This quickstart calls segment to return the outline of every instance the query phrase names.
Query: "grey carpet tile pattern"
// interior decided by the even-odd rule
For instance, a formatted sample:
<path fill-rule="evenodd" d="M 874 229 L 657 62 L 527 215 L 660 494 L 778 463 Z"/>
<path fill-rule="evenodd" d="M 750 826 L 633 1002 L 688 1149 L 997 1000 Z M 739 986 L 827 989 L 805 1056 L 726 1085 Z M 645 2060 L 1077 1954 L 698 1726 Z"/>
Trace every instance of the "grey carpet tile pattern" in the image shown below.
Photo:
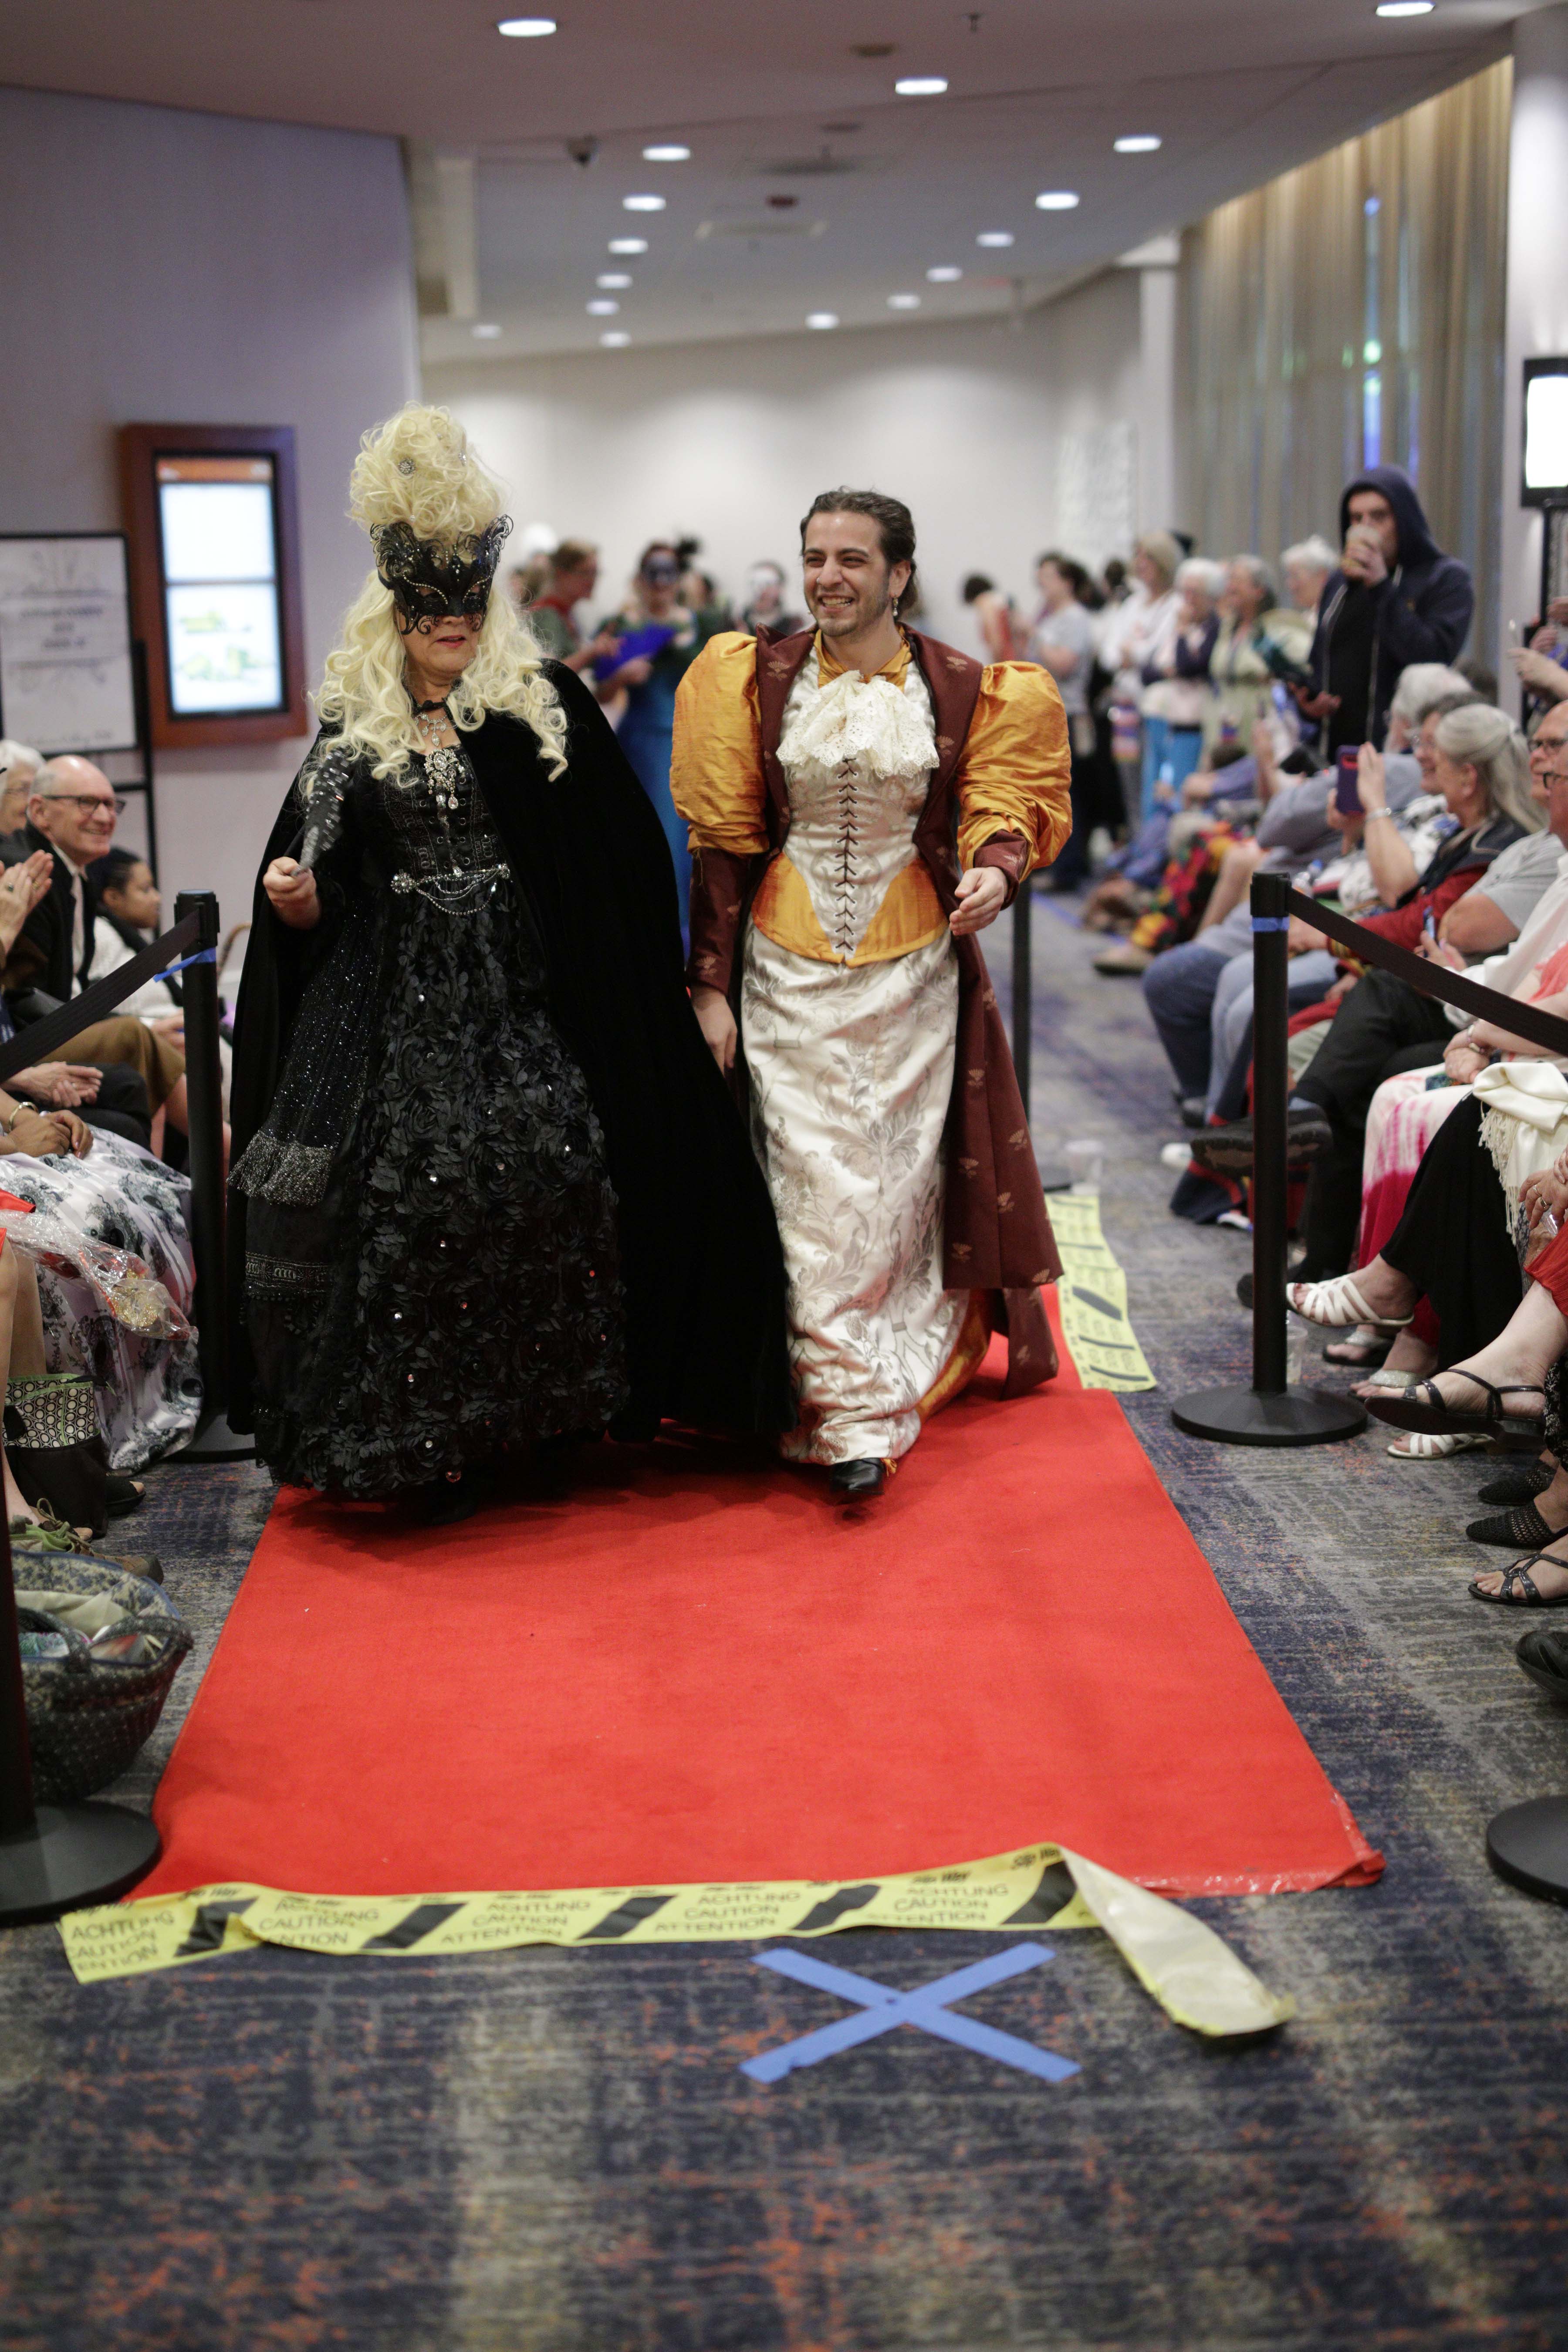
<path fill-rule="evenodd" d="M 1047 1178 L 1067 1138 L 1099 1135 L 1110 1147 L 1102 1213 L 1159 1390 L 1124 1400 L 1130 1420 L 1303 1730 L 1389 1868 L 1374 1888 L 1197 1906 L 1300 2013 L 1285 2032 L 1250 2047 L 1213 2049 L 1165 2023 L 1100 1937 L 1062 1935 L 1051 1962 L 978 1997 L 972 2013 L 1078 2061 L 1079 2074 L 1049 2086 L 905 2028 L 764 2089 L 737 2073 L 741 2060 L 839 2014 L 831 1999 L 754 1968 L 747 1946 L 520 1953 L 450 1960 L 325 1961 L 273 1951 L 83 1990 L 48 1927 L 0 1942 L 0 2341 L 8 2352 L 240 2346 L 286 2352 L 1320 2352 L 1320 2347 L 1550 2348 L 1568 2344 L 1563 2022 L 1568 1913 L 1518 1895 L 1489 1874 L 1481 1840 L 1497 1805 L 1568 1783 L 1568 1721 L 1513 1666 L 1515 1622 L 1465 1597 L 1478 1555 L 1461 1534 L 1481 1465 L 1396 1465 L 1379 1437 L 1280 1454 L 1201 1445 L 1170 1425 L 1172 1394 L 1248 1373 L 1248 1323 L 1233 1298 L 1246 1237 L 1177 1223 L 1157 1149 L 1180 1132 L 1135 981 L 1098 979 L 1068 908 L 1037 900 L 1033 1119 Z M 199 1640 L 159 1734 L 117 1794 L 145 1801 L 243 1573 L 271 1491 L 254 1468 L 167 1468 L 129 1532 L 157 1549 Z M 1017 1939 L 858 1933 L 816 1951 L 901 1989 Z M 1130 1618 L 1127 1664 L 1182 1633 L 1151 1608 Z M 1136 1594 L 1136 1557 L 1082 1565 Z M 1005 927 L 993 962 L 1007 1002 Z"/>

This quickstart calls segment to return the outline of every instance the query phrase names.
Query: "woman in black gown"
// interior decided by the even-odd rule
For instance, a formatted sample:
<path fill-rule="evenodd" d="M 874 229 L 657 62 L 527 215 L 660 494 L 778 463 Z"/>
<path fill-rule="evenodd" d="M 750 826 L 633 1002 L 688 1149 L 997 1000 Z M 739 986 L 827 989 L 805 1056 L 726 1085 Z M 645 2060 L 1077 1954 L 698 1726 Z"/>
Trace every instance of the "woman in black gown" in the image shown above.
<path fill-rule="evenodd" d="M 366 440 L 353 477 L 353 512 L 371 529 L 378 567 L 349 617 L 317 705 L 324 722 L 268 847 L 237 1020 L 230 1260 L 237 1335 L 229 1412 L 282 1478 L 349 1497 L 421 1491 L 429 1517 L 459 1517 L 473 1505 L 471 1472 L 541 1439 L 604 1433 L 647 1437 L 664 1416 L 766 1435 L 790 1423 L 782 1260 L 765 1190 L 685 995 L 674 875 L 660 826 L 591 696 L 573 673 L 541 659 L 490 583 L 506 529 L 496 493 L 446 412 L 411 406 Z"/>

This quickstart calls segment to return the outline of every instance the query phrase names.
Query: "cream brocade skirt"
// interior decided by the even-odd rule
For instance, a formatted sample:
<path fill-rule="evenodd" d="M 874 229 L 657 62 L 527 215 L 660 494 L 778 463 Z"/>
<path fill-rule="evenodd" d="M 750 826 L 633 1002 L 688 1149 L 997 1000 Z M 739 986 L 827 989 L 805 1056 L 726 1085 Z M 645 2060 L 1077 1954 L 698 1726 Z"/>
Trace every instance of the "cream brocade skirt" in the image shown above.
<path fill-rule="evenodd" d="M 748 925 L 742 971 L 742 1027 L 752 1085 L 753 1144 L 768 1181 L 785 1254 L 799 1426 L 781 1442 L 785 1457 L 822 1464 L 903 1455 L 921 1428 L 918 1407 L 953 1355 L 969 1306 L 969 1293 L 942 1287 L 943 1140 L 954 1066 L 959 992 L 957 956 L 950 935 L 897 959 L 855 967 L 800 957 Z"/>

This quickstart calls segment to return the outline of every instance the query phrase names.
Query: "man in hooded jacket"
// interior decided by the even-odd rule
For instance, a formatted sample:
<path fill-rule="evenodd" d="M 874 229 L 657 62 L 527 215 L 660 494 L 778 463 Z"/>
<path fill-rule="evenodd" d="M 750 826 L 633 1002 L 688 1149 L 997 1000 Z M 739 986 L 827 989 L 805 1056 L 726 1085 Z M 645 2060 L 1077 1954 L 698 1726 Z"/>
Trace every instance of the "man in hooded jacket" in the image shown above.
<path fill-rule="evenodd" d="M 1467 640 L 1475 604 L 1469 568 L 1437 549 L 1413 482 L 1400 467 L 1370 467 L 1347 487 L 1341 502 L 1342 561 L 1325 584 L 1309 661 L 1314 687 L 1299 697 L 1305 716 L 1323 722 L 1323 751 L 1331 761 L 1341 747 L 1383 742 L 1390 704 L 1401 673 L 1414 662 L 1452 663 Z"/>

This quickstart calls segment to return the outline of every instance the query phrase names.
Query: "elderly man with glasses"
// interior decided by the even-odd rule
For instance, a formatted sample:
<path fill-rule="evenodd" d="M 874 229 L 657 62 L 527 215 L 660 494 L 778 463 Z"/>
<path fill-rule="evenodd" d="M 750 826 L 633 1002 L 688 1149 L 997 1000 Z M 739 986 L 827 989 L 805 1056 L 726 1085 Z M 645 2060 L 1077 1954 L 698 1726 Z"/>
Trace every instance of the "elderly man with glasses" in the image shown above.
<path fill-rule="evenodd" d="M 104 772 L 86 759 L 68 756 L 47 761 L 38 772 L 27 804 L 25 828 L 0 845 L 6 866 L 42 855 L 50 859 L 49 885 L 20 929 L 1 975 L 7 1033 L 16 1034 L 82 991 L 92 958 L 97 902 L 86 868 L 110 847 L 123 804 Z M 58 1051 L 11 1081 L 11 1091 L 65 1108 L 78 1108 L 87 1120 L 145 1146 L 151 1139 L 154 1113 L 165 1108 L 174 1126 L 184 1129 L 184 1065 L 174 1024 L 163 1034 L 130 1015 L 89 1024 Z"/>

